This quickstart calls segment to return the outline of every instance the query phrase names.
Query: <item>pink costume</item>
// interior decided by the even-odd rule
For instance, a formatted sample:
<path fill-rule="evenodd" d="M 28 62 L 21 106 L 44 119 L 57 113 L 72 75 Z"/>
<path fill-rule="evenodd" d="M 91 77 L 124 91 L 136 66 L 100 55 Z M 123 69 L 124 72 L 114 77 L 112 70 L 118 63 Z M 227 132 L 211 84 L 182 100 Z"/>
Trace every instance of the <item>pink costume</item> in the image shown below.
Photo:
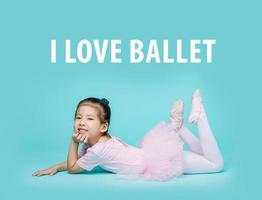
<path fill-rule="evenodd" d="M 79 150 L 80 159 L 76 163 L 82 168 L 89 171 L 93 169 L 94 167 L 99 166 L 104 169 L 111 172 L 116 173 L 118 178 L 131 179 L 141 178 L 148 180 L 157 180 L 164 181 L 179 176 L 183 175 L 183 148 L 184 142 L 180 139 L 178 134 L 173 131 L 165 121 L 161 121 L 154 127 L 147 132 L 141 141 L 139 147 L 132 146 L 125 143 L 120 139 L 114 136 L 110 139 L 103 143 L 99 142 L 90 147 L 85 143 Z"/>

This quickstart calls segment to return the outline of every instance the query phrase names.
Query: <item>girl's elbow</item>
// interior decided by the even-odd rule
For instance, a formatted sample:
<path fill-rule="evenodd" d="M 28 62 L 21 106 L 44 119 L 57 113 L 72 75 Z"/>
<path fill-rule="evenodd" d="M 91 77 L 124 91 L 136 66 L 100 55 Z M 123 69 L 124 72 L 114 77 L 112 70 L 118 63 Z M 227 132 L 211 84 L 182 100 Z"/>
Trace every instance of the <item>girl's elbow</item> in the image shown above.
<path fill-rule="evenodd" d="M 68 173 L 71 174 L 75 174 L 83 172 L 85 170 L 83 170 L 79 167 L 74 167 L 76 166 L 72 167 L 69 167 L 68 169 Z"/>
<path fill-rule="evenodd" d="M 68 168 L 68 170 L 67 170 L 69 174 L 75 174 L 75 171 L 72 169 Z"/>
<path fill-rule="evenodd" d="M 81 171 L 69 170 L 68 169 L 68 173 L 71 174 L 76 174 L 81 173 Z"/>

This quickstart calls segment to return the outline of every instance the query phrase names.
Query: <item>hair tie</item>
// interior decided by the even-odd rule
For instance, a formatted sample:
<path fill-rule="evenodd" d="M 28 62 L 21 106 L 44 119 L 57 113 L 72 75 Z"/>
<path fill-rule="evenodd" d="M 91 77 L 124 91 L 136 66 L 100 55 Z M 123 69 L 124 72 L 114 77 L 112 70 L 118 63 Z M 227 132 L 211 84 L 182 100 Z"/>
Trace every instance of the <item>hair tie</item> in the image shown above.
<path fill-rule="evenodd" d="M 101 101 L 107 105 L 109 104 L 109 102 L 106 98 L 102 98 Z"/>

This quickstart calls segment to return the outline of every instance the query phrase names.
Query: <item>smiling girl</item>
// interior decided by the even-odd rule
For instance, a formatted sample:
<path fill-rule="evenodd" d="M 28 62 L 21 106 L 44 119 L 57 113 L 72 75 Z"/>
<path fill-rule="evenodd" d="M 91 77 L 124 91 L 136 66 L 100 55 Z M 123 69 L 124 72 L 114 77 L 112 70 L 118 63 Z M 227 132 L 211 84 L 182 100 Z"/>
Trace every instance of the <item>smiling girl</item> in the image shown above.
<path fill-rule="evenodd" d="M 184 123 L 183 112 L 184 114 L 184 104 L 182 100 L 176 101 L 171 110 L 169 123 L 162 121 L 147 132 L 141 141 L 138 147 L 127 144 L 120 139 L 108 133 L 111 115 L 111 111 L 108 100 L 104 98 L 100 99 L 94 97 L 90 97 L 80 101 L 75 111 L 74 130 L 70 144 L 67 161 L 52 166 L 47 169 L 36 171 L 32 176 L 53 175 L 60 171 L 67 171 L 71 174 L 80 173 L 86 170 L 91 171 L 94 167 L 99 166 L 108 171 L 115 173 L 118 178 L 133 179 L 139 178 L 147 180 L 154 180 L 165 181 L 185 174 L 208 173 L 219 172 L 223 170 L 224 162 L 215 138 L 209 126 L 202 100 L 199 90 L 196 90 L 192 97 L 192 110 L 188 119 L 188 123 L 194 123 L 197 127 L 200 135 L 199 139 L 191 133 Z M 191 151 L 182 150 L 185 142 L 188 145 Z M 83 145 L 79 149 L 79 142 Z"/>

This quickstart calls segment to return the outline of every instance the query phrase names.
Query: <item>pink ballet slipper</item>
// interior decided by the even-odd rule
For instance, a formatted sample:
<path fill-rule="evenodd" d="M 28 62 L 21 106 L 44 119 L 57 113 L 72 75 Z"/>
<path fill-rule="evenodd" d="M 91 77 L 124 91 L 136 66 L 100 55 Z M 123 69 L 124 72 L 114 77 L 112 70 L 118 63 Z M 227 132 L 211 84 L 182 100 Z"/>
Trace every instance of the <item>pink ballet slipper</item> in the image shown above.
<path fill-rule="evenodd" d="M 194 123 L 196 124 L 200 118 L 204 116 L 205 115 L 205 111 L 202 101 L 202 97 L 201 97 L 199 89 L 195 90 L 192 96 L 192 101 L 191 99 L 192 105 L 192 109 L 188 119 L 189 124 L 190 123 Z"/>
<path fill-rule="evenodd" d="M 184 121 L 183 115 L 184 111 L 184 104 L 183 100 L 180 99 L 176 101 L 173 106 L 170 114 L 170 125 L 169 123 L 170 128 L 176 132 L 178 132 L 182 126 L 182 125 Z"/>

